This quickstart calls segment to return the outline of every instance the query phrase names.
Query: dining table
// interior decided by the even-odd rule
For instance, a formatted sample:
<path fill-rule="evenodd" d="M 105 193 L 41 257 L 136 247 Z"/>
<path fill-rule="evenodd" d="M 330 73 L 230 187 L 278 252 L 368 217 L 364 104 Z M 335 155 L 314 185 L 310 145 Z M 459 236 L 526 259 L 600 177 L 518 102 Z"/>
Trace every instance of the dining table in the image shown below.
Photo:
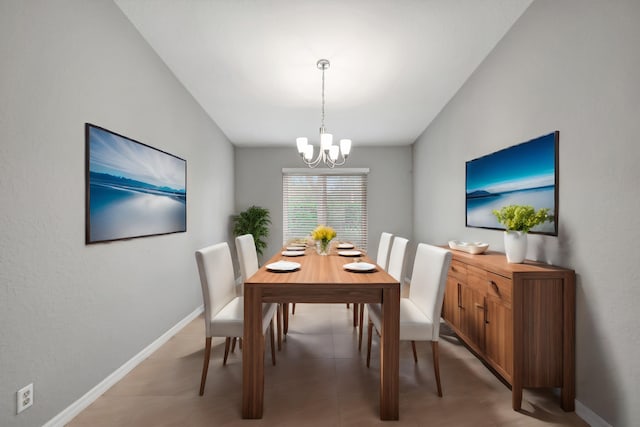
<path fill-rule="evenodd" d="M 264 359 L 265 343 L 262 331 L 262 303 L 269 303 L 378 303 L 382 305 L 383 318 L 380 342 L 380 381 L 379 388 L 381 420 L 399 420 L 399 335 L 400 283 L 372 261 L 365 252 L 359 250 L 341 251 L 334 244 L 328 255 L 319 255 L 313 247 L 297 248 L 304 251 L 304 255 L 286 257 L 282 253 L 290 253 L 286 247 L 279 251 L 244 283 L 244 313 L 242 401 L 242 417 L 248 419 L 262 419 L 264 402 Z"/>

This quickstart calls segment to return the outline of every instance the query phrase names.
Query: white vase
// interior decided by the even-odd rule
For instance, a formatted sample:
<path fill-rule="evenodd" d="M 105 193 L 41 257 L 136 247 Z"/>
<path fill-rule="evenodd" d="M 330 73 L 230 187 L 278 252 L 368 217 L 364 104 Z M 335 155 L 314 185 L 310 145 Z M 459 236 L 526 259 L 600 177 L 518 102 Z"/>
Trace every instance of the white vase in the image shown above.
<path fill-rule="evenodd" d="M 522 263 L 526 257 L 527 249 L 527 233 L 520 231 L 504 231 L 504 243 L 507 260 L 508 263 Z"/>

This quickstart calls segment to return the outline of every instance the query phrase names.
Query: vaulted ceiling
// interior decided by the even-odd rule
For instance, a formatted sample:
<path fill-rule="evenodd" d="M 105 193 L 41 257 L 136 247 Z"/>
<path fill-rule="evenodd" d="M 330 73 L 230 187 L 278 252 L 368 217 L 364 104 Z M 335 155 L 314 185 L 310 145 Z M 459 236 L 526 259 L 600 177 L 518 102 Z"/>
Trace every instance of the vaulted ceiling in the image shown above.
<path fill-rule="evenodd" d="M 332 64 L 325 74 L 326 128 L 336 139 L 351 138 L 354 146 L 407 145 L 415 141 L 527 8 L 533 0 L 162 0 L 114 0 L 119 7 L 186 88 L 236 146 L 295 146 L 295 137 L 307 136 L 311 142 L 317 142 L 321 116 L 321 72 L 316 66 L 317 59 L 328 58 Z"/>

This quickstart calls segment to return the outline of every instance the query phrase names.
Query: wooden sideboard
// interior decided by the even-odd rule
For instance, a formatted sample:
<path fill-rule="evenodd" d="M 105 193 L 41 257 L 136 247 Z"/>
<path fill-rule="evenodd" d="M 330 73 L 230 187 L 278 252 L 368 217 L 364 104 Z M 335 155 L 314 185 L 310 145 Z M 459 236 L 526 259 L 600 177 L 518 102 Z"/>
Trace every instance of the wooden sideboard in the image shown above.
<path fill-rule="evenodd" d="M 508 264 L 504 254 L 492 251 L 477 255 L 452 250 L 453 256 L 448 275 L 443 308 L 443 318 L 458 336 L 483 360 L 512 386 L 512 406 L 514 410 L 520 410 L 523 388 L 552 387 L 561 387 L 561 407 L 566 411 L 574 411 L 575 388 L 575 274 L 573 270 L 530 261 L 520 264 Z"/>

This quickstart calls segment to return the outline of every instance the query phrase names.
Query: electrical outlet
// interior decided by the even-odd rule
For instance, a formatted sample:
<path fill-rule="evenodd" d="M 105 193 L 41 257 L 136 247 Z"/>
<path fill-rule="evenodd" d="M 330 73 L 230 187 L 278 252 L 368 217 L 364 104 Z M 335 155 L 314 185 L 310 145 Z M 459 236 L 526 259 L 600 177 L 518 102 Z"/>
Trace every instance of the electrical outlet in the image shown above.
<path fill-rule="evenodd" d="M 17 391 L 17 412 L 18 414 L 33 405 L 34 394 L 33 389 L 33 383 L 28 385 Z"/>

